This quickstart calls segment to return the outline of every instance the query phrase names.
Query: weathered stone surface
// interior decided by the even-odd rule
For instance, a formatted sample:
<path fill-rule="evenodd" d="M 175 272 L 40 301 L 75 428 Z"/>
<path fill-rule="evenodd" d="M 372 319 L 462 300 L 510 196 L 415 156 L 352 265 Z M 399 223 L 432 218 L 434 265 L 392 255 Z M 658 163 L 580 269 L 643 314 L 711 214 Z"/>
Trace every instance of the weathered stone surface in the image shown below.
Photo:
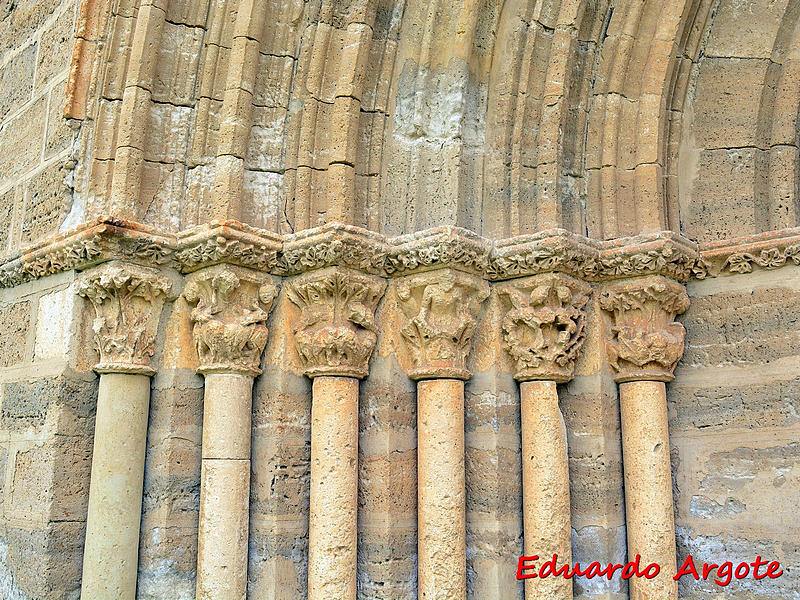
<path fill-rule="evenodd" d="M 77 292 L 91 302 L 96 314 L 92 327 L 100 360 L 94 369 L 99 373 L 138 373 L 150 375 L 156 371 L 150 361 L 155 352 L 155 341 L 163 303 L 171 293 L 172 286 L 168 279 L 154 270 L 130 264 L 113 262 L 99 266 L 85 274 L 77 285 Z"/>
<path fill-rule="evenodd" d="M 5 119 L 8 114 L 16 111 L 30 100 L 34 82 L 34 75 L 36 64 L 37 44 L 31 44 L 9 61 L 0 71 L 0 113 L 0 120 Z"/>
<path fill-rule="evenodd" d="M 302 276 L 290 283 L 289 299 L 301 309 L 300 317 L 293 327 L 297 349 L 308 376 L 340 376 L 362 378 L 368 374 L 368 364 L 377 339 L 374 311 L 385 289 L 385 283 L 378 278 L 365 275 L 351 270 L 334 267 Z"/>
<path fill-rule="evenodd" d="M 159 372 L 153 380 L 139 552 L 138 595 L 145 600 L 191 600 L 196 594 L 204 391 L 196 369 L 256 376 L 253 409 L 228 402 L 235 391 L 204 398 L 223 423 L 205 422 L 210 453 L 229 442 L 235 461 L 253 461 L 237 478 L 253 480 L 237 509 L 236 589 L 251 596 L 292 600 L 307 596 L 312 419 L 310 374 L 359 376 L 357 465 L 357 558 L 348 559 L 358 600 L 407 600 L 426 593 L 418 578 L 418 439 L 422 439 L 414 380 L 445 376 L 465 379 L 464 412 L 463 443 L 464 505 L 465 569 L 463 594 L 470 600 L 520 600 L 524 587 L 513 577 L 523 545 L 520 379 L 569 380 L 557 391 L 566 429 L 574 561 L 623 561 L 642 526 L 624 504 L 649 478 L 622 468 L 620 409 L 614 379 L 671 379 L 667 399 L 679 556 L 775 557 L 791 568 L 798 564 L 793 521 L 798 416 L 796 264 L 800 264 L 797 138 L 799 101 L 796 4 L 785 0 L 607 4 L 588 1 L 498 4 L 366 2 L 336 4 L 195 1 L 0 0 L 0 400 L 0 597 L 78 599 L 95 391 L 89 305 L 65 300 L 68 273 L 120 258 L 171 274 L 253 269 L 229 296 L 219 284 L 178 302 L 152 343 Z M 650 304 L 603 311 L 598 298 L 617 280 L 655 274 L 689 285 L 693 305 L 673 323 Z M 598 293 L 577 314 L 551 295 L 544 301 L 519 278 L 563 279 L 566 275 L 592 283 Z M 324 268 L 346 273 L 333 288 L 388 286 L 365 303 L 342 300 L 335 291 L 295 303 L 287 297 L 292 282 L 325 279 Z M 575 578 L 572 592 L 582 600 L 624 600 L 633 594 L 625 581 Z M 787 577 L 764 584 L 736 580 L 724 590 L 732 599 L 790 598 L 793 591 Z M 273 274 L 288 278 L 273 312 L 258 290 Z M 483 304 L 488 281 L 524 292 L 512 309 L 496 292 Z M 721 592 L 713 583 L 682 581 L 680 593 L 690 599 Z M 100 214 L 112 215 L 101 228 L 84 226 Z M 215 218 L 238 219 L 210 227 L 190 230 Z"/>
<path fill-rule="evenodd" d="M 28 330 L 31 320 L 31 302 L 24 301 L 0 307 L 0 329 L 3 335 L 0 335 L 2 352 L 0 352 L 0 365 L 8 366 L 22 362 L 25 357 Z"/>
<path fill-rule="evenodd" d="M 193 275 L 183 295 L 193 308 L 190 319 L 195 323 L 193 332 L 199 360 L 199 373 L 237 373 L 254 376 L 260 373 L 261 356 L 268 337 L 268 330 L 265 323 L 270 309 L 277 294 L 277 289 L 267 276 L 245 269 L 222 265 L 199 271 Z"/>
<path fill-rule="evenodd" d="M 684 288 L 673 281 L 659 277 L 647 277 L 609 285 L 600 295 L 600 307 L 612 316 L 613 321 L 607 346 L 609 363 L 616 372 L 616 381 L 672 381 L 672 372 L 683 354 L 684 347 L 685 329 L 682 324 L 673 321 L 676 315 L 685 312 L 689 305 L 689 300 Z"/>
<path fill-rule="evenodd" d="M 66 217 L 72 205 L 73 200 L 71 191 L 64 180 L 68 174 L 61 164 L 55 163 L 30 180 L 25 190 L 25 198 L 23 219 L 21 228 L 23 241 L 27 244 L 41 239 L 56 232 Z"/>
<path fill-rule="evenodd" d="M 477 318 L 484 300 L 489 296 L 489 288 L 484 281 L 453 270 L 441 270 L 409 277 L 401 282 L 396 294 L 407 319 L 401 332 L 406 344 L 409 356 L 406 360 L 411 366 L 409 372 L 411 379 L 449 378 L 468 379 L 470 374 L 466 367 L 466 361 L 472 346 L 472 335 L 477 325 Z"/>
<path fill-rule="evenodd" d="M 69 66 L 73 43 L 74 27 L 74 6 L 69 3 L 63 5 L 65 10 L 53 21 L 49 27 L 41 33 L 41 39 L 38 54 L 38 62 L 36 72 L 36 87 L 42 88 L 66 71 Z"/>

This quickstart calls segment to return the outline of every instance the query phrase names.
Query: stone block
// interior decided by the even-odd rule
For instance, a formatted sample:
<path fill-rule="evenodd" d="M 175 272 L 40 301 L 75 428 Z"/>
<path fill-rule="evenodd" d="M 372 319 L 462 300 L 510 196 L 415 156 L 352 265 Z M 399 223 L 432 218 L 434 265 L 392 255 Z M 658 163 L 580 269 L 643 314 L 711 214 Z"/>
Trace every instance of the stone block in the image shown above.
<path fill-rule="evenodd" d="M 249 133 L 248 152 L 246 159 L 247 168 L 280 173 L 282 165 L 282 155 L 287 111 L 282 108 L 272 108 L 254 107 L 253 112 L 253 125 Z"/>
<path fill-rule="evenodd" d="M 69 68 L 72 53 L 74 36 L 74 11 L 70 6 L 54 20 L 48 28 L 41 33 L 36 74 L 36 89 L 41 89 L 55 79 L 63 76 Z M 61 103 L 63 103 L 63 87 L 61 93 Z"/>
<path fill-rule="evenodd" d="M 72 287 L 44 295 L 39 300 L 36 324 L 36 334 L 34 350 L 34 359 L 38 360 L 50 358 L 66 359 L 73 339 L 73 315 L 76 295 Z"/>
<path fill-rule="evenodd" d="M 12 225 L 17 194 L 17 188 L 12 188 L 0 195 L 0 257 L 10 250 L 9 246 L 12 238 Z"/>
<path fill-rule="evenodd" d="M 761 152 L 751 148 L 705 150 L 700 152 L 696 182 L 692 195 L 693 200 L 682 212 L 683 234 L 702 242 L 750 234 L 758 228 L 755 214 L 754 197 L 756 165 L 756 153 Z"/>
<path fill-rule="evenodd" d="M 41 427 L 44 423 L 49 411 L 57 407 L 67 410 L 73 418 L 72 422 L 63 425 L 72 425 L 73 429 L 62 427 L 60 433 L 64 435 L 86 435 L 87 431 L 93 431 L 93 421 L 97 390 L 97 379 L 82 380 L 78 378 L 58 377 L 50 379 L 35 379 L 3 383 L 3 402 L 0 411 L 0 426 L 3 430 L 18 431 Z"/>
<path fill-rule="evenodd" d="M 787 357 L 797 356 L 800 342 L 800 291 L 787 280 L 785 285 L 776 284 L 762 287 L 755 282 L 738 290 L 720 291 L 716 293 L 693 297 L 688 311 L 680 318 L 687 330 L 685 350 L 681 363 L 683 367 L 708 367 L 730 365 L 747 365 L 755 367 Z M 715 386 L 725 383 L 709 374 L 708 386 Z"/>
<path fill-rule="evenodd" d="M 42 522 L 48 519 L 52 499 L 51 492 L 53 488 L 53 454 L 51 449 L 45 446 L 36 446 L 26 449 L 19 449 L 14 457 L 13 474 L 11 479 L 10 504 L 7 508 L 8 512 L 13 514 L 18 518 Z"/>
<path fill-rule="evenodd" d="M 21 40 L 30 40 L 36 32 L 40 28 L 65 0 L 43 0 L 34 2 L 11 2 L 0 5 L 0 55 L 19 45 Z M 67 3 L 71 3 L 75 0 L 66 0 Z"/>
<path fill-rule="evenodd" d="M 50 98 L 47 122 L 47 127 L 45 145 L 45 153 L 44 157 L 46 161 L 59 153 L 69 148 L 75 135 L 75 131 L 70 127 L 68 122 L 63 115 L 63 86 L 56 83 L 50 93 Z"/>
<path fill-rule="evenodd" d="M 0 185 L 4 185 L 10 181 L 15 181 L 18 175 L 37 164 L 41 156 L 41 144 L 44 132 L 45 117 L 47 108 L 47 97 L 43 96 L 34 102 L 22 113 L 0 126 L 0 147 L 4 148 L 0 156 Z"/>
<path fill-rule="evenodd" d="M 193 101 L 198 75 L 198 65 L 200 58 L 204 30 L 200 27 L 190 27 L 165 21 L 162 32 L 158 58 L 155 67 L 155 74 L 153 80 L 153 99 L 160 103 L 166 103 L 176 105 L 189 106 Z M 184 133 L 189 130 L 186 126 Z"/>
<path fill-rule="evenodd" d="M 705 51 L 706 57 L 738 57 L 771 58 L 775 40 L 779 30 L 786 17 L 787 6 L 791 4 L 791 0 L 721 0 L 716 8 L 714 17 Z"/>
<path fill-rule="evenodd" d="M 274 172 L 245 170 L 243 188 L 243 215 L 246 223 L 272 231 L 276 231 L 280 213 L 284 205 L 282 201 L 283 174 Z"/>
<path fill-rule="evenodd" d="M 13 594 L 8 597 L 35 598 L 39 600 L 78 600 L 80 593 L 80 586 L 83 543 L 85 532 L 85 524 L 81 522 L 52 522 L 39 529 L 29 530 L 18 527 L 8 527 L 0 546 L 5 545 L 8 549 L 5 555 L 4 568 L 12 575 Z"/>
<path fill-rule="evenodd" d="M 0 121 L 6 118 L 9 114 L 18 110 L 31 99 L 36 59 L 37 44 L 30 44 L 0 69 Z"/>
<path fill-rule="evenodd" d="M 32 306 L 30 301 L 24 301 L 0 307 L 0 366 L 6 367 L 24 362 L 26 355 L 26 345 L 27 335 L 31 320 Z"/>
<path fill-rule="evenodd" d="M 769 61 L 764 59 L 706 58 L 700 63 L 694 100 L 694 111 L 695 117 L 693 129 L 697 145 L 704 149 L 727 148 L 736 148 L 758 145 L 759 111 L 760 101 L 765 84 L 769 85 L 766 78 Z"/>
<path fill-rule="evenodd" d="M 48 166 L 28 181 L 25 190 L 25 206 L 22 224 L 22 237 L 23 243 L 31 243 L 57 232 L 69 212 L 72 205 L 72 193 L 65 181 L 67 174 L 61 163 L 55 163 Z"/>

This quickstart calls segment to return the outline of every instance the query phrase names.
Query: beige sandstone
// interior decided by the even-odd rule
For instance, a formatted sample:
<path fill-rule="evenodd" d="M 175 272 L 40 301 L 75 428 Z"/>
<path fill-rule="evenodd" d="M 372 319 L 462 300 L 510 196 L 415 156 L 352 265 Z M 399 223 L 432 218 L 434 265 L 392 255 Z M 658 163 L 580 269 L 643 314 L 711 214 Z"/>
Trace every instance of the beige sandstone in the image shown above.
<path fill-rule="evenodd" d="M 566 429 L 559 405 L 557 384 L 572 380 L 575 361 L 583 345 L 585 322 L 584 310 L 591 289 L 583 283 L 563 274 L 548 274 L 520 279 L 500 287 L 500 294 L 509 305 L 502 324 L 506 350 L 514 360 L 516 369 L 515 377 L 520 383 L 521 441 L 523 501 L 524 549 L 526 556 L 539 556 L 539 564 L 557 555 L 557 565 L 571 565 L 572 559 L 570 484 Z M 538 578 L 526 580 L 525 593 L 527 599 L 548 598 L 570 600 L 573 592 L 572 580 L 558 577 Z"/>
<path fill-rule="evenodd" d="M 678 584 L 671 577 L 677 572 L 668 426 L 667 421 L 665 383 L 656 381 L 637 381 L 620 384 L 620 397 L 625 475 L 626 526 L 628 534 L 628 555 L 630 561 L 640 554 L 642 567 L 650 563 L 659 564 L 661 573 L 653 579 L 637 578 L 630 580 L 631 600 L 672 600 L 678 598 Z"/>
<path fill-rule="evenodd" d="M 251 424 L 253 377 L 260 373 L 261 355 L 269 335 L 265 322 L 277 290 L 267 277 L 246 269 L 218 266 L 199 271 L 192 277 L 183 295 L 192 306 L 191 319 L 195 323 L 193 332 L 199 361 L 198 371 L 205 376 L 202 451 L 202 466 L 198 536 L 196 598 L 206 600 L 243 600 L 246 596 L 249 517 Z"/>
<path fill-rule="evenodd" d="M 358 503 L 358 380 L 350 377 L 319 376 L 314 378 L 311 423 L 312 439 L 311 446 L 308 598 L 314 600 L 333 598 L 352 600 L 356 598 L 357 513 Z"/>
<path fill-rule="evenodd" d="M 559 406 L 555 381 L 527 381 L 520 384 L 520 396 L 522 419 L 522 425 L 524 549 L 526 556 L 539 555 L 538 565 L 558 554 L 558 566 L 572 564 L 569 483 L 569 469 L 567 454 L 566 430 Z M 539 578 L 527 580 L 525 586 L 525 600 L 535 600 L 541 598 L 572 599 L 572 581 L 557 576 L 544 579 Z"/>
<path fill-rule="evenodd" d="M 670 443 L 665 382 L 674 379 L 673 371 L 684 350 L 685 327 L 673 321 L 676 315 L 688 310 L 689 301 L 685 288 L 673 281 L 657 277 L 647 277 L 611 284 L 601 296 L 601 307 L 613 315 L 612 337 L 607 346 L 610 362 L 615 371 L 619 388 L 625 485 L 626 527 L 629 561 L 640 555 L 643 564 L 656 563 L 660 569 L 659 576 L 650 579 L 641 577 L 629 581 L 632 600 L 678 599 L 678 584 L 672 578 L 676 571 L 676 547 L 670 459 Z"/>
<path fill-rule="evenodd" d="M 137 571 L 146 443 L 150 398 L 150 375 L 155 372 L 150 363 L 162 305 L 171 288 L 169 281 L 155 271 L 122 263 L 111 263 L 89 272 L 79 284 L 78 293 L 92 301 L 96 316 L 93 327 L 101 361 L 94 368 L 100 374 L 92 462 L 92 470 L 84 552 L 81 598 L 85 600 L 134 599 L 136 594 Z"/>
<path fill-rule="evenodd" d="M 417 385 L 418 403 L 418 557 L 420 598 L 433 600 L 462 599 L 466 597 L 466 546 L 464 446 L 464 384 L 462 380 L 446 379 L 421 380 Z"/>
<path fill-rule="evenodd" d="M 386 286 L 380 279 L 345 269 L 335 267 L 301 276 L 291 284 L 290 299 L 302 312 L 293 327 L 295 343 L 307 376 L 314 378 L 312 390 L 308 573 L 308 600 L 335 598 L 356 600 L 357 515 L 358 503 L 358 412 L 359 378 L 367 377 L 370 358 L 377 340 L 373 314 Z"/>
<path fill-rule="evenodd" d="M 145 375 L 107 373 L 101 376 L 98 400 L 84 559 L 81 596 L 82 600 L 134 599 L 136 591 L 140 521 L 141 515 L 147 422 L 150 394 L 150 378 Z"/>
<path fill-rule="evenodd" d="M 0 597 L 50 600 L 102 594 L 154 600 L 256 596 L 283 600 L 340 594 L 320 587 L 331 583 L 356 600 L 407 600 L 439 593 L 472 600 L 513 600 L 524 594 L 514 575 L 519 554 L 558 548 L 561 560 L 619 562 L 637 551 L 662 561 L 663 572 L 688 553 L 741 560 L 774 556 L 793 574 L 800 566 L 794 513 L 798 489 L 797 268 L 800 258 L 797 148 L 800 32 L 796 2 L 782 0 L 446 3 L 330 3 L 180 0 L 0 0 Z M 618 578 L 572 581 L 576 600 L 675 597 L 668 580 L 623 582 Z M 796 592 L 793 577 L 736 580 L 724 591 L 733 597 L 784 600 Z M 715 582 L 682 580 L 677 593 L 690 600 L 721 593 Z M 455 565 L 435 549 L 434 523 L 458 546 Z M 188 289 L 174 305 L 160 276 Z M 115 422 L 106 434 L 107 417 L 135 403 L 138 412 Z M 426 447 L 432 436 L 449 449 L 444 464 Z M 330 481 L 315 466 L 329 459 L 342 475 Z M 340 483 L 335 503 L 309 491 Z M 417 420 L 445 403 L 452 410 L 424 422 Z M 346 521 L 341 549 L 330 528 Z M 526 582 L 529 595 L 556 580 Z M 100 496 L 113 483 L 123 489 L 114 499 Z M 78 290 L 94 303 L 63 300 Z M 285 289 L 272 315 L 279 276 Z M 567 586 L 543 594 L 571 597 Z"/>

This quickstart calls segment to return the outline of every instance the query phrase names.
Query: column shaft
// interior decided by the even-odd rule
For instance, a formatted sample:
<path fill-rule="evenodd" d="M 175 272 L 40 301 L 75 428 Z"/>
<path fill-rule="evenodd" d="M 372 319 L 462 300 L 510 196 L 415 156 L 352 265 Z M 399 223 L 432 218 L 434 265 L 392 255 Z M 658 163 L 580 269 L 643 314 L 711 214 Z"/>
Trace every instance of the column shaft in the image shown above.
<path fill-rule="evenodd" d="M 555 381 L 522 381 L 520 385 L 521 405 L 524 546 L 525 555 L 539 555 L 540 562 L 551 559 L 553 554 L 558 554 L 558 565 L 571 564 L 571 529 L 569 477 L 566 431 L 562 414 L 558 402 L 557 387 Z M 525 600 L 572 600 L 572 579 L 551 576 L 543 579 L 536 578 L 525 580 Z"/>
<path fill-rule="evenodd" d="M 660 566 L 661 572 L 655 579 L 635 578 L 630 579 L 630 600 L 674 600 L 678 598 L 677 583 L 672 578 L 676 571 L 676 549 L 665 382 L 657 381 L 624 382 L 619 385 L 622 429 L 628 550 L 629 560 L 640 554 L 642 567 L 652 561 Z"/>
<path fill-rule="evenodd" d="M 104 373 L 100 376 L 84 555 L 81 599 L 86 600 L 134 600 L 136 591 L 139 540 L 150 391 L 150 376 L 134 374 Z"/>
<path fill-rule="evenodd" d="M 355 377 L 319 376 L 313 379 L 310 502 L 308 600 L 356 600 L 358 477 L 358 403 L 359 381 Z"/>
<path fill-rule="evenodd" d="M 204 415 L 203 424 L 201 489 L 198 542 L 197 600 L 245 600 L 247 588 L 248 530 L 249 518 L 251 417 L 253 377 L 247 375 L 210 373 L 205 375 Z"/>
<path fill-rule="evenodd" d="M 464 381 L 455 379 L 433 379 L 419 381 L 417 385 L 418 403 L 418 569 L 419 599 L 424 600 L 462 600 L 466 598 L 466 533 L 464 411 Z"/>

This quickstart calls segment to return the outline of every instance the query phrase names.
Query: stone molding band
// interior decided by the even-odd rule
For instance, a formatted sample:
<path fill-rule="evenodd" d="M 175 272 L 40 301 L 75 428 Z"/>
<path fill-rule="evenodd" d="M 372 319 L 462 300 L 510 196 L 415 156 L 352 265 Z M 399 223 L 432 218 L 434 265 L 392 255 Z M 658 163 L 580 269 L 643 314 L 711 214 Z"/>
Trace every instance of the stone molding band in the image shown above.
<path fill-rule="evenodd" d="M 152 267 L 168 267 L 186 274 L 215 264 L 228 263 L 280 276 L 292 275 L 330 266 L 342 266 L 373 275 L 395 277 L 448 267 L 467 272 L 492 282 L 556 271 L 587 281 L 605 281 L 647 275 L 661 275 L 683 283 L 689 280 L 800 264 L 800 227 L 700 245 L 669 231 L 607 241 L 594 240 L 558 229 L 494 241 L 457 227 L 441 227 L 391 238 L 353 226 L 334 223 L 284 236 L 228 220 L 201 225 L 177 234 L 161 232 L 146 225 L 109 217 L 102 217 L 0 259 L 0 287 L 13 287 L 35 279 L 70 270 L 83 270 L 114 259 Z"/>

